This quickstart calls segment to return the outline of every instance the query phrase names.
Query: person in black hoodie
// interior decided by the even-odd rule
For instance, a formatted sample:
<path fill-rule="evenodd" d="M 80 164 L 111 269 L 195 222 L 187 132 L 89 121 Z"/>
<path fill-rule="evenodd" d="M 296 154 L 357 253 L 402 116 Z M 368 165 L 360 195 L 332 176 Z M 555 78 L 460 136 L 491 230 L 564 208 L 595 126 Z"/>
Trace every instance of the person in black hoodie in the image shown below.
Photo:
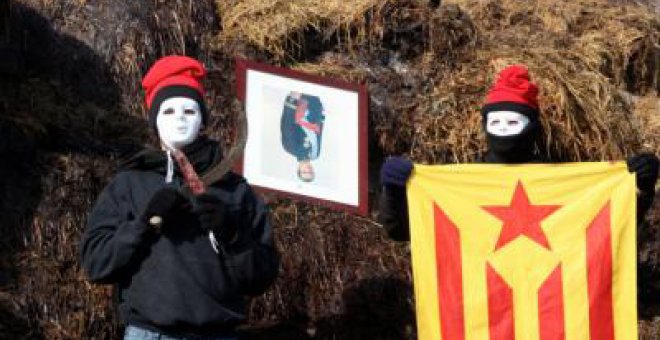
<path fill-rule="evenodd" d="M 539 88 L 530 81 L 527 69 L 519 65 L 514 65 L 501 70 L 497 80 L 487 95 L 486 102 L 481 111 L 488 149 L 481 162 L 505 164 L 542 163 L 550 162 L 537 153 L 536 142 L 541 134 L 542 128 L 540 123 L 537 97 Z M 380 196 L 380 213 L 377 217 L 392 239 L 402 241 L 410 241 L 406 187 L 406 183 L 414 168 L 411 161 L 402 157 L 389 157 L 381 168 L 381 176 L 382 190 Z M 638 191 L 637 198 L 637 218 L 639 226 L 653 201 L 658 173 L 658 159 L 655 155 L 646 153 L 630 157 L 627 161 L 629 171 L 636 174 Z"/>
<path fill-rule="evenodd" d="M 168 56 L 157 61 L 143 79 L 150 124 L 159 136 L 162 148 L 143 150 L 128 161 L 101 193 L 90 215 L 80 246 L 81 262 L 91 281 L 116 285 L 120 314 L 127 326 L 124 339 L 166 338 L 171 339 L 236 339 L 235 327 L 246 319 L 245 297 L 261 294 L 270 286 L 278 274 L 279 258 L 273 244 L 272 231 L 266 207 L 242 177 L 231 172 L 217 182 L 208 186 L 203 194 L 194 196 L 184 194 L 182 189 L 185 181 L 181 171 L 171 155 L 173 149 L 182 151 L 196 172 L 203 172 L 220 162 L 222 155 L 218 142 L 198 135 L 207 118 L 201 82 L 206 73 L 203 65 L 194 59 L 181 56 Z"/>

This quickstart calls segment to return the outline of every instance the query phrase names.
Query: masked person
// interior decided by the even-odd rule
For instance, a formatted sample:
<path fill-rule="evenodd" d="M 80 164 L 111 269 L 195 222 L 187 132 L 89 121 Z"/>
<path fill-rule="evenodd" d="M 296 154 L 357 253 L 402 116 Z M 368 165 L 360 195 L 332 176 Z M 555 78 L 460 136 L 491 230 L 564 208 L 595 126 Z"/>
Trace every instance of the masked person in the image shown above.
<path fill-rule="evenodd" d="M 298 162 L 297 173 L 300 180 L 307 182 L 313 181 L 315 177 L 314 169 L 311 162 L 319 157 L 321 149 L 322 136 L 324 119 L 325 119 L 323 107 L 319 97 L 293 92 L 286 97 L 281 118 L 281 137 L 282 145 L 287 152 L 296 158 Z"/>
<path fill-rule="evenodd" d="M 519 65 L 515 65 L 503 69 L 487 95 L 486 102 L 481 111 L 488 149 L 482 162 L 508 164 L 543 163 L 549 162 L 536 152 L 536 142 L 542 131 L 539 119 L 538 87 L 530 81 L 527 69 Z M 380 197 L 380 209 L 379 220 L 392 239 L 406 241 L 410 239 L 406 191 L 406 183 L 413 170 L 413 164 L 407 159 L 400 157 L 389 157 L 381 168 L 381 182 L 383 186 Z M 652 203 L 658 174 L 658 158 L 651 154 L 641 154 L 629 158 L 627 164 L 630 171 L 636 174 L 638 193 L 637 215 L 639 224 Z"/>
<path fill-rule="evenodd" d="M 127 326 L 124 339 L 236 339 L 235 327 L 246 319 L 245 296 L 257 295 L 265 291 L 277 276 L 279 265 L 278 255 L 274 247 L 267 209 L 242 177 L 230 172 L 217 182 L 208 185 L 204 194 L 192 197 L 182 194 L 184 179 L 177 163 L 172 158 L 172 151 L 181 150 L 196 172 L 202 173 L 220 162 L 222 155 L 218 142 L 198 134 L 208 120 L 201 82 L 206 73 L 204 66 L 195 59 L 181 56 L 167 56 L 157 61 L 143 79 L 150 124 L 159 137 L 161 149 L 146 149 L 132 157 L 102 191 L 91 213 L 80 246 L 81 262 L 92 282 L 116 284 L 120 314 Z"/>

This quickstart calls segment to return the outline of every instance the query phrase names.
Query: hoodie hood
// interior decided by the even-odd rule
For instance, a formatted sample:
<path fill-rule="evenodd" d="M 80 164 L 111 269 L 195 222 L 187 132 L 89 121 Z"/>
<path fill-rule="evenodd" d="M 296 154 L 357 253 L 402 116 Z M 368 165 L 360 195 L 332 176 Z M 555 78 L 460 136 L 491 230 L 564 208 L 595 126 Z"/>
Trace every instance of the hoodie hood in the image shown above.
<path fill-rule="evenodd" d="M 194 142 L 184 147 L 182 150 L 194 168 L 200 175 L 218 163 L 222 160 L 222 151 L 218 142 L 203 136 L 199 136 Z M 149 147 L 140 151 L 126 160 L 119 163 L 119 171 L 131 170 L 150 171 L 159 173 L 165 175 L 167 171 L 167 156 L 164 150 Z M 175 174 L 181 178 L 181 173 L 175 161 L 174 163 Z"/>

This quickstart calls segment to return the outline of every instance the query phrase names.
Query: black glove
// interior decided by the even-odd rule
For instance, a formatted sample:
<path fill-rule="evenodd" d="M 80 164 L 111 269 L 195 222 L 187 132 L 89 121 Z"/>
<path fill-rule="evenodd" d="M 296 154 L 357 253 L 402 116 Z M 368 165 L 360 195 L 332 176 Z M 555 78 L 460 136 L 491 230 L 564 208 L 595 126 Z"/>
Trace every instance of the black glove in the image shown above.
<path fill-rule="evenodd" d="M 159 226 L 164 221 L 168 219 L 175 210 L 183 204 L 186 200 L 179 190 L 173 187 L 163 187 L 155 192 L 151 197 L 148 202 L 140 217 L 143 222 L 147 224 L 154 225 L 155 219 L 151 219 L 155 216 L 160 217 L 161 221 L 154 226 Z"/>
<path fill-rule="evenodd" d="M 392 185 L 401 187 L 405 187 L 406 183 L 410 176 L 413 169 L 413 165 L 411 161 L 405 158 L 401 157 L 389 157 L 381 167 L 381 183 L 384 185 Z"/>
<path fill-rule="evenodd" d="M 658 159 L 654 154 L 648 153 L 644 153 L 630 157 L 627 161 L 628 170 L 636 174 L 636 182 L 639 190 L 644 193 L 653 195 L 655 190 L 655 186 L 658 176 L 658 171 L 659 165 Z"/>
<path fill-rule="evenodd" d="M 201 229 L 208 233 L 212 231 L 218 237 L 225 242 L 229 242 L 236 236 L 237 228 L 233 223 L 225 223 L 226 206 L 218 197 L 208 194 L 202 194 L 195 197 L 193 211 L 198 217 Z"/>

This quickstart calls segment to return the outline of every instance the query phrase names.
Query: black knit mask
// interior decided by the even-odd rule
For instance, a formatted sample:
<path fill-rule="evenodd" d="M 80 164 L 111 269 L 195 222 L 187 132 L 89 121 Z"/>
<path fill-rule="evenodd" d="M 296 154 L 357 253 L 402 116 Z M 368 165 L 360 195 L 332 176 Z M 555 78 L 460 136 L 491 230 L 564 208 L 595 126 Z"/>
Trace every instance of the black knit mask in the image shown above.
<path fill-rule="evenodd" d="M 499 136 L 488 133 L 485 127 L 485 121 L 483 127 L 486 132 L 486 139 L 488 147 L 487 161 L 495 163 L 513 163 L 526 162 L 533 159 L 535 144 L 541 132 L 541 126 L 538 119 L 532 118 L 529 123 L 519 134 L 506 136 Z"/>

